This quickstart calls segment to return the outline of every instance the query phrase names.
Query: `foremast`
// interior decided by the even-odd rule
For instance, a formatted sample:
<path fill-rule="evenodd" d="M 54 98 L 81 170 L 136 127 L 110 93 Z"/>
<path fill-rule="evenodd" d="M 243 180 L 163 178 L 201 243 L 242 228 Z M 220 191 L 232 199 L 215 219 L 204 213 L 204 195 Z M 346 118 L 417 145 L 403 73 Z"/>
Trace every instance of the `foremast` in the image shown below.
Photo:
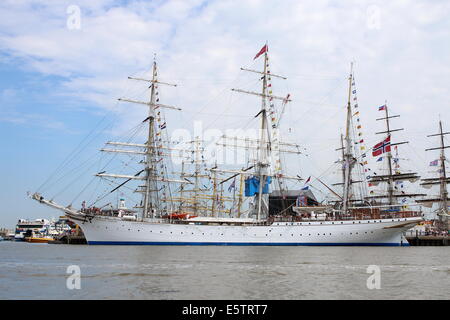
<path fill-rule="evenodd" d="M 176 183 L 185 184 L 189 182 L 183 180 L 169 179 L 167 170 L 164 164 L 164 155 L 163 150 L 170 151 L 177 150 L 162 146 L 161 132 L 166 128 L 166 123 L 160 121 L 160 109 L 166 109 L 181 110 L 180 108 L 159 103 L 159 98 L 158 85 L 176 86 L 177 85 L 164 82 L 158 81 L 157 66 L 156 59 L 154 59 L 152 69 L 152 79 L 148 79 L 129 77 L 127 79 L 149 82 L 150 96 L 148 102 L 120 98 L 119 101 L 129 102 L 148 106 L 148 117 L 142 121 L 148 123 L 147 132 L 147 141 L 143 144 L 136 144 L 109 142 L 106 144 L 121 145 L 131 147 L 145 148 L 143 151 L 102 149 L 101 151 L 112 152 L 141 154 L 145 156 L 144 165 L 144 169 L 134 176 L 120 175 L 101 173 L 96 175 L 100 177 L 125 178 L 129 180 L 135 179 L 142 180 L 144 183 L 136 191 L 142 194 L 142 204 L 136 208 L 142 208 L 142 219 L 154 217 L 162 214 L 162 205 L 172 202 L 167 197 L 168 188 L 169 183 Z M 145 172 L 145 176 L 140 176 L 140 172 Z M 159 131 L 155 130 L 158 125 Z M 161 167 L 161 175 L 160 172 L 159 167 Z M 168 211 L 166 207 L 164 211 Z"/>

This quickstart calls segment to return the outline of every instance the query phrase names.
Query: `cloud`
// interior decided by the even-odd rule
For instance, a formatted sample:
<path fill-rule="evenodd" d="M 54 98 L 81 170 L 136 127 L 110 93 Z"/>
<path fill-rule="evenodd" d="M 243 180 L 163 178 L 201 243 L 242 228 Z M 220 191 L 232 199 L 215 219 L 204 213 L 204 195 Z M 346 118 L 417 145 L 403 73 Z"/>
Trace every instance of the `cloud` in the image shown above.
<path fill-rule="evenodd" d="M 168 114 L 175 126 L 191 126 L 194 119 L 203 121 L 211 126 L 225 128 L 249 125 L 252 116 L 258 112 L 259 100 L 233 93 L 228 89 L 241 86 L 245 90 L 259 90 L 258 78 L 239 71 L 240 66 L 260 70 L 261 60 L 252 61 L 255 54 L 265 42 L 269 42 L 271 71 L 288 76 L 288 81 L 274 81 L 274 91 L 283 96 L 290 92 L 293 100 L 282 123 L 292 132 L 288 136 L 305 144 L 310 155 L 293 168 L 318 175 L 332 164 L 330 160 L 338 157 L 334 150 L 339 145 L 339 132 L 344 126 L 347 78 L 351 61 L 355 61 L 355 70 L 363 123 L 369 145 L 380 140 L 374 133 L 382 125 L 374 120 L 379 117 L 376 107 L 387 99 L 393 110 L 403 115 L 398 124 L 406 128 L 405 134 L 418 135 L 413 147 L 422 150 L 425 145 L 424 135 L 435 131 L 438 114 L 447 119 L 450 76 L 449 3 L 420 1 L 370 2 L 350 1 L 343 3 L 327 1 L 123 1 L 120 6 L 111 1 L 77 1 L 81 11 L 81 29 L 69 30 L 66 25 L 68 1 L 41 5 L 33 1 L 4 1 L 0 6 L 0 52 L 9 57 L 22 69 L 60 77 L 54 88 L 57 93 L 89 102 L 94 108 L 113 111 L 121 115 L 125 126 L 145 115 L 144 109 L 114 102 L 119 96 L 146 99 L 145 85 L 127 82 L 126 77 L 132 74 L 148 77 L 155 52 L 160 70 L 160 79 L 179 83 L 177 88 L 162 88 L 161 93 L 165 103 L 178 105 L 186 111 L 182 115 Z M 242 115 L 238 118 L 219 116 L 223 113 Z"/>

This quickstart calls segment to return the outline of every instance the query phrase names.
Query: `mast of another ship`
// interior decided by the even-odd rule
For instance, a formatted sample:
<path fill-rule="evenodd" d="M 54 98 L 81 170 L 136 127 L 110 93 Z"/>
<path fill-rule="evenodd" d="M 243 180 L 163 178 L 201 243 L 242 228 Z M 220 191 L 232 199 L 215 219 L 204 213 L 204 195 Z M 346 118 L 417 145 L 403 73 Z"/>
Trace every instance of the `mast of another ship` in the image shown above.
<path fill-rule="evenodd" d="M 441 204 L 441 208 L 440 208 L 442 213 L 448 216 L 449 211 L 448 210 L 448 205 L 447 198 L 448 200 L 447 181 L 445 163 L 446 159 L 445 154 L 444 135 L 450 133 L 443 133 L 442 124 L 441 120 L 440 122 L 439 120 L 440 134 L 441 149 L 440 160 L 441 164 L 440 189 L 440 195 L 442 200 Z M 447 221 L 449 219 L 446 217 Z M 448 230 L 448 225 L 447 228 Z"/>
<path fill-rule="evenodd" d="M 433 199 L 427 200 L 433 202 L 439 202 L 439 207 L 440 215 L 439 213 L 440 228 L 448 231 L 448 216 L 449 212 L 448 207 L 449 204 L 448 199 L 448 195 L 447 184 L 450 183 L 450 179 L 447 178 L 445 164 L 446 160 L 445 153 L 445 149 L 450 147 L 450 146 L 445 146 L 444 141 L 444 136 L 450 133 L 450 132 L 443 132 L 442 121 L 439 121 L 439 133 L 430 135 L 428 137 L 440 136 L 440 146 L 434 148 L 426 149 L 426 151 L 435 150 L 440 150 L 440 178 L 435 178 L 423 179 L 424 183 L 421 184 L 422 186 L 440 184 L 440 194 L 439 199 Z"/>

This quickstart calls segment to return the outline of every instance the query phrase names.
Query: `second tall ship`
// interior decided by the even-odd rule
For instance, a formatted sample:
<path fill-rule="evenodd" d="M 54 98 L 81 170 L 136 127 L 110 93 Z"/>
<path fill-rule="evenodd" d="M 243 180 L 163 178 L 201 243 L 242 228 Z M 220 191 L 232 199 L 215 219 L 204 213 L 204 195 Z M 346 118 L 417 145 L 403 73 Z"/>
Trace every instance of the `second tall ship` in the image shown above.
<path fill-rule="evenodd" d="M 177 110 L 181 109 L 159 103 L 158 86 L 170 84 L 157 80 L 157 62 L 153 62 L 152 79 L 133 79 L 150 83 L 150 101 L 120 100 L 148 106 L 148 117 L 142 121 L 147 126 L 145 143 L 107 142 L 108 146 L 121 147 L 122 149 L 101 149 L 105 152 L 137 155 L 136 163 L 144 167 L 135 174 L 114 174 L 103 171 L 96 174 L 99 178 L 116 179 L 120 181 L 114 192 L 131 181 L 141 182 L 134 191 L 142 195 L 142 202 L 136 206 L 136 211 L 126 208 L 123 203 L 114 210 L 100 209 L 83 206 L 79 209 L 61 205 L 37 192 L 30 196 L 35 200 L 64 212 L 67 217 L 81 227 L 89 244 L 106 245 L 205 245 L 314 246 L 397 246 L 408 245 L 402 233 L 423 220 L 421 211 L 405 210 L 404 204 L 397 203 L 392 183 L 396 177 L 392 174 L 377 178 L 389 184 L 388 202 L 374 202 L 373 198 L 356 199 L 354 189 L 355 164 L 359 162 L 354 152 L 355 142 L 351 135 L 353 114 L 351 98 L 353 70 L 349 78 L 349 94 L 347 108 L 346 132 L 342 139 L 342 192 L 336 192 L 327 186 L 337 197 L 336 201 L 321 205 L 305 190 L 294 192 L 286 188 L 286 180 L 301 181 L 301 176 L 289 176 L 285 174 L 280 154 L 284 152 L 299 153 L 297 144 L 281 142 L 279 127 L 282 110 L 277 110 L 273 101 L 280 101 L 282 108 L 291 101 L 290 96 L 280 97 L 272 94 L 272 78 L 286 78 L 270 73 L 267 43 L 254 58 L 262 56 L 264 65 L 261 71 L 241 69 L 258 75 L 262 83 L 262 91 L 256 92 L 234 89 L 234 91 L 255 96 L 261 98 L 261 106 L 255 113 L 260 122 L 258 139 L 245 139 L 247 148 L 253 148 L 255 156 L 250 160 L 246 168 L 231 169 L 217 167 L 205 168 L 201 153 L 201 141 L 197 139 L 190 141 L 192 158 L 181 162 L 181 172 L 175 176 L 167 167 L 171 151 L 179 153 L 162 136 L 167 124 L 161 113 L 162 109 Z M 229 191 L 239 189 L 239 197 L 226 196 L 222 188 L 225 181 L 233 181 Z M 387 128 L 385 141 L 390 141 L 392 129 Z M 385 151 L 390 162 L 392 157 L 390 149 Z M 242 207 L 245 200 L 249 200 L 247 211 Z M 225 141 L 230 138 L 236 142 L 240 137 L 223 137 Z M 208 180 L 209 187 L 202 183 L 201 178 Z M 193 166 L 192 170 L 185 170 L 188 165 Z M 232 203 L 227 210 L 226 202 Z M 276 184 L 278 189 L 270 192 Z"/>

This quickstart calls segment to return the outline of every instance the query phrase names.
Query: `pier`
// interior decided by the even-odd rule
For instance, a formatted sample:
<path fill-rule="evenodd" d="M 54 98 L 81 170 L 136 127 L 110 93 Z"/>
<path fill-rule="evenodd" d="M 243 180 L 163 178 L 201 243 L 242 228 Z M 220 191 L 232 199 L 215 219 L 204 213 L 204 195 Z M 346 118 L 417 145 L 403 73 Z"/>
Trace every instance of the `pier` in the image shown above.
<path fill-rule="evenodd" d="M 449 246 L 450 242 L 450 238 L 448 234 L 443 235 L 431 234 L 424 232 L 416 231 L 415 233 L 411 232 L 405 236 L 411 246 Z"/>

